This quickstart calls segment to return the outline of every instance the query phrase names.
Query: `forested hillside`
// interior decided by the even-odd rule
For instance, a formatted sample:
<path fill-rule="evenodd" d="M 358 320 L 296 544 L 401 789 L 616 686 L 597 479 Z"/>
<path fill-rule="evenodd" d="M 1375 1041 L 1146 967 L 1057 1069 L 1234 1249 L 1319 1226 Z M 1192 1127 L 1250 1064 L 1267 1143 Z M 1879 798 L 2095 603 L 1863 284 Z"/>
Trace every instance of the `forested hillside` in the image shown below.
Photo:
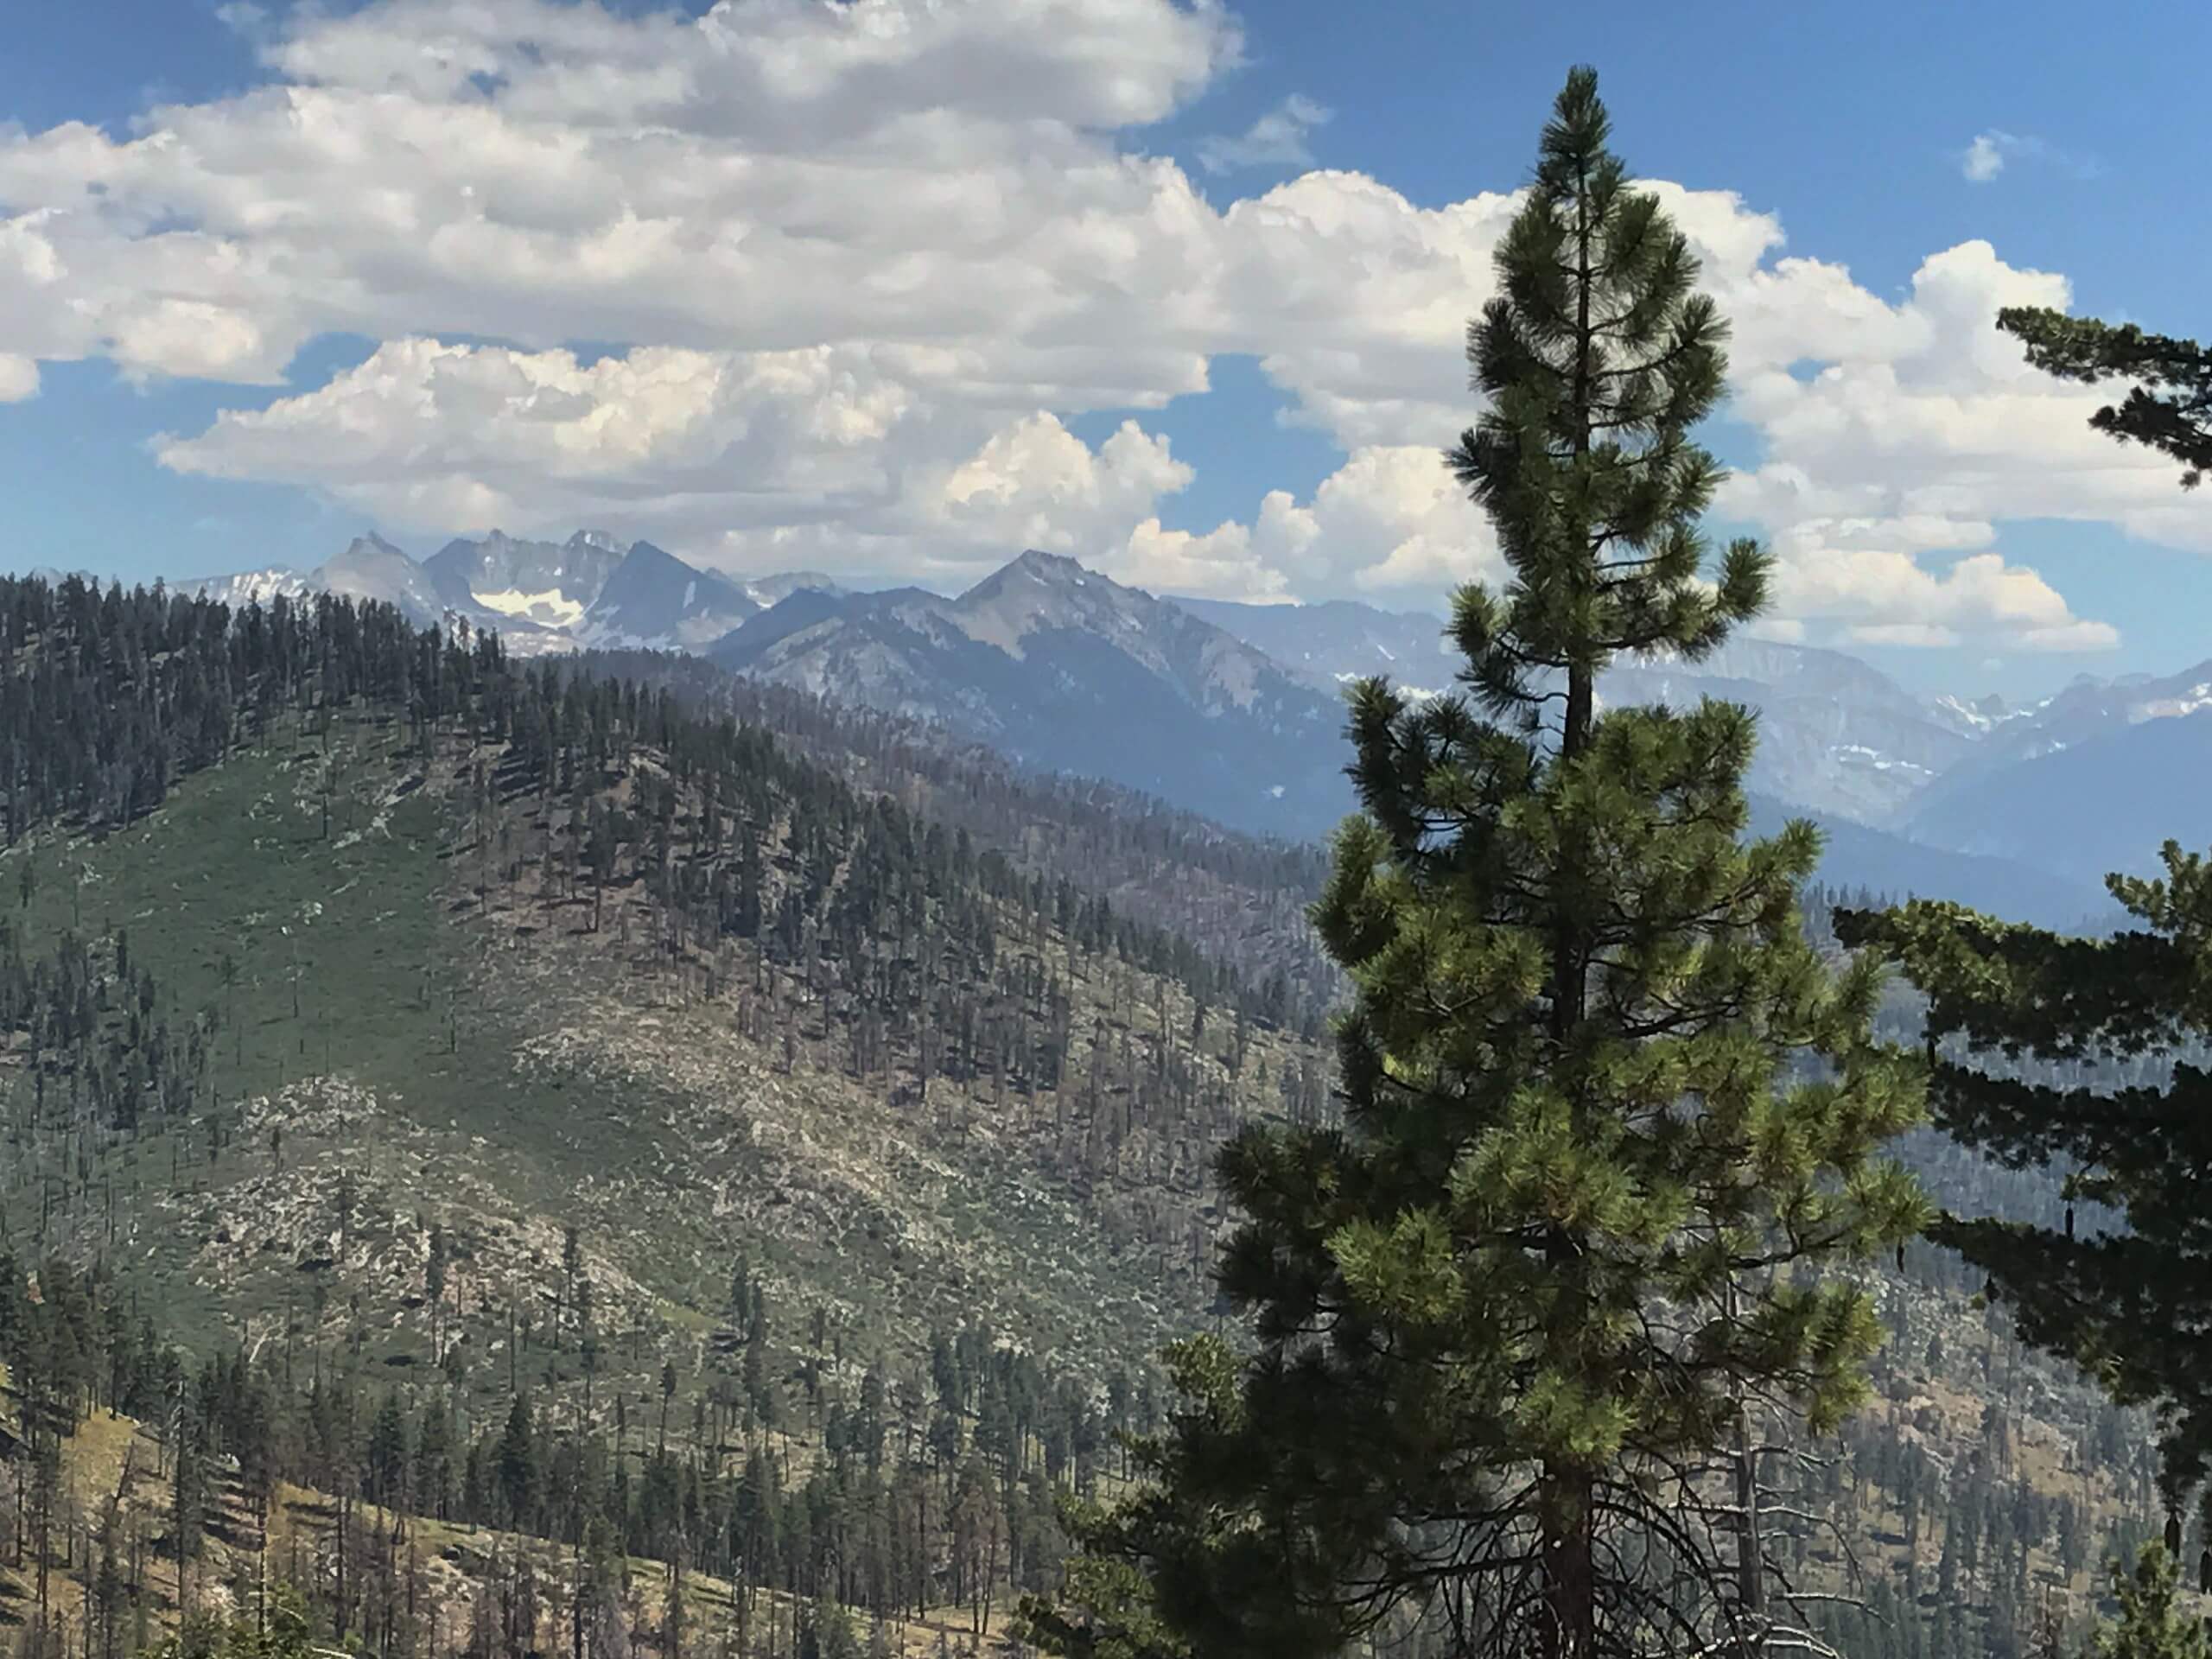
<path fill-rule="evenodd" d="M 120 1482 L 134 1494 L 158 1467 L 175 1507 L 179 1446 L 200 1437 L 255 1517 L 284 1481 L 334 1495 L 314 1592 L 341 1629 L 362 1618 L 363 1573 L 341 1571 L 356 1499 L 582 1542 L 596 1515 L 616 1543 L 808 1601 L 825 1592 L 889 1618 L 1045 1583 L 1057 1554 L 1048 1485 L 1096 1478 L 1110 1427 L 1147 1409 L 1152 1351 L 1207 1306 L 1212 1147 L 1251 1114 L 1324 1110 L 1319 1001 L 1276 970 L 1255 977 L 1031 860 L 926 818 L 730 719 L 687 715 L 670 696 L 564 666 L 510 664 L 493 639 L 416 634 L 387 610 L 324 601 L 232 617 L 200 601 L 30 582 L 4 588 L 9 886 L 0 1017 L 7 1030 L 8 1244 L 35 1299 L 0 1328 L 29 1461 L 9 1465 L 27 1525 L 20 1562 L 77 1561 L 54 1485 L 85 1410 L 124 1410 L 160 1438 Z M 149 1567 L 168 1522 L 123 1506 L 144 1617 L 177 1605 Z M 530 1435 L 530 1503 L 482 1472 Z M 715 1515 L 671 1544 L 664 1482 Z M 739 1491 L 771 1516 L 746 1543 L 728 1530 Z M 262 1535 L 232 1515 L 208 1557 Z M 987 1570 L 952 1540 L 956 1520 L 989 1545 Z M 37 1570 L 25 1607 L 44 1619 L 53 1574 Z M 1001 814 L 1016 844 L 1057 830 Z"/>
<path fill-rule="evenodd" d="M 1196 0 L 117 0 L 13 7 L 0 42 L 0 1659 L 2212 1659 L 2212 347 L 2202 336 L 2202 96 L 2212 7 L 2107 8 L 2050 26 L 1933 6 L 1891 10 L 1264 6 Z"/>
<path fill-rule="evenodd" d="M 589 652 L 575 659 L 580 670 L 671 691 L 681 704 L 760 728 L 869 792 L 887 795 L 923 816 L 1107 897 L 1120 913 L 1163 927 L 1261 983 L 1302 1029 L 1342 995 L 1342 976 L 1308 924 L 1306 911 L 1327 876 L 1328 856 L 1323 845 L 1244 836 L 1161 799 L 1102 779 L 1024 768 L 994 749 L 963 741 L 943 727 L 722 671 L 692 657 L 654 652 Z"/>
<path fill-rule="evenodd" d="M 953 1629 L 1003 1630 L 1014 1597 L 1050 1589 L 1065 1548 L 1055 1499 L 1120 1472 L 1112 1433 L 1154 1422 L 1165 1397 L 1150 1355 L 1206 1315 L 1221 1203 L 1211 1155 L 1240 1122 L 1334 1121 L 1321 1016 L 1338 988 L 1299 912 L 1319 879 L 1313 851 L 1246 841 L 1109 787 L 1035 779 L 913 728 L 652 657 L 512 664 L 493 639 L 420 634 L 380 607 L 285 601 L 233 616 L 199 600 L 21 582 L 4 586 L 5 918 L 0 925 L 7 1236 L 8 1493 L 21 1520 L 0 1596 L 29 1637 L 120 1651 L 198 1601 L 289 1579 L 329 1628 L 391 1653 L 442 1652 L 487 1621 L 518 1653 L 566 1618 L 595 1654 L 626 1640 L 728 1640 L 776 1653 L 814 1630 L 931 1643 Z M 1871 1571 L 1907 1653 L 1999 1652 L 2055 1585 L 2079 1593 L 2149 1477 L 2132 1423 L 1982 1323 L 1958 1266 L 1919 1249 L 1885 1288 L 1884 1409 L 1855 1421 L 1811 1499 L 1876 1535 L 1848 1553 L 1808 1529 L 1801 1552 L 1817 1573 Z M 2058 1201 L 2050 1183 L 1996 1172 L 1930 1136 L 1916 1161 L 1950 1185 L 2039 1214 Z M 1807 895 L 1816 938 L 1838 894 Z"/>

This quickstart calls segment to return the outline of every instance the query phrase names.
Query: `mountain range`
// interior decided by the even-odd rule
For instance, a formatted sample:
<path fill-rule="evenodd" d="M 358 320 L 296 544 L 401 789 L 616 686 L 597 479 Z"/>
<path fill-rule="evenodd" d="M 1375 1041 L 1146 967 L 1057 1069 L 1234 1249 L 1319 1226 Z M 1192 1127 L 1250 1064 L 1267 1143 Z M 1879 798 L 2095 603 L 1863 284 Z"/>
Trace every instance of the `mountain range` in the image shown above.
<path fill-rule="evenodd" d="M 1657 658 L 1618 663 L 1600 680 L 1601 703 L 1654 702 L 1685 708 L 1708 696 L 1747 704 L 1761 716 L 1761 740 L 1750 777 L 1751 787 L 1802 805 L 1866 823 L 1885 824 L 1929 781 L 1964 758 L 1977 738 L 1868 664 L 1840 652 L 1738 639 L 1697 663 Z M 1184 599 L 1177 604 L 1271 655 L 1316 687 L 1331 689 L 1365 675 L 1382 675 L 1414 696 L 1453 688 L 1461 662 L 1441 619 L 1422 613 L 1389 612 L 1345 601 L 1294 607 Z"/>
<path fill-rule="evenodd" d="M 869 594 L 797 593 L 741 626 L 709 650 L 709 659 L 741 674 L 924 719 L 1040 769 L 1091 774 L 1149 791 L 1243 829 L 1297 836 L 1318 835 L 1350 809 L 1338 698 L 1287 670 L 1266 653 L 1174 603 L 1110 581 L 1067 558 L 1032 550 L 951 600 L 914 588 Z"/>
<path fill-rule="evenodd" d="M 327 563 L 307 572 L 276 567 L 172 584 L 179 588 L 237 605 L 321 592 L 390 603 L 418 626 L 465 620 L 473 627 L 497 629 L 515 654 L 535 655 L 586 647 L 695 650 L 709 645 L 757 613 L 803 587 L 837 591 L 836 583 L 819 573 L 797 572 L 747 585 L 680 559 L 646 541 L 624 545 L 602 531 L 582 531 L 563 542 L 517 538 L 496 530 L 480 539 L 455 538 L 420 563 L 378 535 L 360 537 Z"/>
<path fill-rule="evenodd" d="M 743 580 L 697 567 L 655 545 L 584 531 L 560 543 L 492 535 L 453 541 L 421 563 L 373 535 L 308 573 L 274 568 L 178 585 L 235 603 L 325 591 L 389 601 L 417 623 L 457 620 L 498 630 L 518 655 L 594 647 L 683 651 L 752 679 L 918 720 L 1037 770 L 1102 778 L 1252 832 L 1298 841 L 1321 836 L 1353 805 L 1342 739 L 1344 685 L 1379 673 L 1417 697 L 1451 691 L 1459 661 L 1440 617 L 1346 601 L 1277 606 L 1154 596 L 1058 556 L 1030 550 L 957 596 L 912 587 L 855 592 L 814 571 Z M 1748 781 L 1759 824 L 1811 815 L 1829 832 L 1822 878 L 1839 885 L 1950 896 L 2024 918 L 2069 925 L 2110 908 L 2100 884 L 2107 869 L 2145 870 L 2169 834 L 2188 842 L 2212 805 L 2212 662 L 2168 677 L 2082 677 L 2050 699 L 2016 709 L 1998 699 L 1922 698 L 1862 660 L 1838 652 L 1740 638 L 1700 661 L 1647 658 L 1616 664 L 1599 684 L 1601 702 L 1738 701 L 1758 713 L 1762 738 Z"/>

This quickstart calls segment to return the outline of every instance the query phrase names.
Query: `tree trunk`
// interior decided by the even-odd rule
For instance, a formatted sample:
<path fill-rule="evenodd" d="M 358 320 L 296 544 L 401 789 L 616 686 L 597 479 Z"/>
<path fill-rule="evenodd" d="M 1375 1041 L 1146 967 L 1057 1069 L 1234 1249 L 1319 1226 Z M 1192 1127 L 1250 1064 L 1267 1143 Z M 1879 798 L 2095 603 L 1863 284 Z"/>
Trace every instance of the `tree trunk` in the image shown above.
<path fill-rule="evenodd" d="M 1595 1583 L 1592 1502 L 1593 1482 L 1589 1470 L 1572 1465 L 1554 1465 L 1545 1470 L 1540 1502 L 1546 1613 L 1540 1649 L 1548 1659 L 1587 1659 L 1595 1650 Z"/>

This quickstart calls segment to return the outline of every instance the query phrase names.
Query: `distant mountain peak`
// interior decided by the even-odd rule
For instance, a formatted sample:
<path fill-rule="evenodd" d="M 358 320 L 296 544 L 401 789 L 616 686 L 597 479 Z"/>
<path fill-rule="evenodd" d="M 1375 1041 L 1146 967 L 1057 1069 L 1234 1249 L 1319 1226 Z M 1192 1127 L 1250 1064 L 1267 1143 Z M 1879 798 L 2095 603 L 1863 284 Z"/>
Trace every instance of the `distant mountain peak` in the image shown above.
<path fill-rule="evenodd" d="M 1342 724 L 1336 695 L 1306 685 L 1256 649 L 1177 607 L 1086 568 L 1077 559 L 1030 549 L 950 600 L 918 589 L 791 597 L 732 632 L 712 652 L 726 667 L 831 698 L 873 704 L 1000 747 L 1021 762 L 1102 775 L 1142 790 L 1167 793 L 1231 822 L 1274 832 L 1310 833 L 1337 821 L 1349 801 L 1332 737 Z"/>
<path fill-rule="evenodd" d="M 1109 594 L 1122 591 L 1120 585 L 1087 568 L 1073 557 L 1033 549 L 1026 551 L 974 584 L 961 597 L 960 603 L 988 601 L 1012 593 L 1039 590 L 1064 594 L 1094 586 L 1096 592 Z"/>
<path fill-rule="evenodd" d="M 213 578 L 181 578 L 168 585 L 173 592 L 191 594 L 239 610 L 255 603 L 268 607 L 279 596 L 296 600 L 304 599 L 316 589 L 315 580 L 285 567 L 269 567 Z M 98 577 L 84 577 L 96 590 L 100 585 Z M 60 581 L 60 573 L 51 573 L 53 580 Z"/>
<path fill-rule="evenodd" d="M 1157 625 L 1170 629 L 1182 613 L 1137 589 L 1127 588 L 1066 556 L 1031 549 L 971 587 L 954 601 L 935 601 L 950 621 L 970 637 L 1019 658 L 1028 637 L 1041 631 L 1074 629 L 1125 634 Z"/>
<path fill-rule="evenodd" d="M 803 569 L 752 578 L 733 577 L 745 594 L 762 610 L 770 609 L 795 593 L 811 592 L 831 596 L 843 595 L 848 589 L 825 572 Z"/>
<path fill-rule="evenodd" d="M 510 652 L 526 655 L 593 647 L 701 651 L 776 599 L 803 588 L 842 593 L 837 583 L 819 572 L 785 572 L 747 582 L 698 566 L 646 540 L 623 542 L 604 529 L 580 528 L 563 539 L 519 537 L 495 526 L 486 532 L 455 537 L 420 561 L 370 529 L 311 572 L 275 568 L 178 581 L 175 588 L 237 606 L 322 592 L 392 604 L 419 626 L 448 626 L 458 620 L 504 635 Z"/>
<path fill-rule="evenodd" d="M 1938 721 L 1966 734 L 1980 738 L 2010 721 L 2034 715 L 2040 704 L 2014 709 L 1999 694 L 1992 693 L 1971 700 L 1954 695 L 1942 695 L 1934 699 L 1929 708 Z"/>
<path fill-rule="evenodd" d="M 1044 579 L 1081 583 L 1094 574 L 1072 556 L 1033 549 L 1024 551 L 1006 568 Z"/>

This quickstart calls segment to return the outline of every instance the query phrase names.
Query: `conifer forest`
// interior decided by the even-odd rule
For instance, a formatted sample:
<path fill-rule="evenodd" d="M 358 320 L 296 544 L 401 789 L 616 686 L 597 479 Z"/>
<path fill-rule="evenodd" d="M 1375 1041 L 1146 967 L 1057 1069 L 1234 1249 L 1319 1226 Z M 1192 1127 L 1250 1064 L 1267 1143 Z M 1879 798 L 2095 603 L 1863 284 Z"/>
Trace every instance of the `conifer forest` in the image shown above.
<path fill-rule="evenodd" d="M 1884 715 L 1955 773 L 1845 741 L 1875 697 L 1802 635 L 1804 554 L 1763 533 L 1730 448 L 1775 324 L 1757 294 L 1715 279 L 1707 198 L 1630 170 L 1644 135 L 1578 67 L 1530 126 L 1462 308 L 1457 438 L 1423 451 L 1421 475 L 1484 550 L 1432 619 L 1354 603 L 1179 607 L 1052 537 L 959 595 L 800 573 L 753 584 L 640 542 L 463 540 L 423 564 L 371 536 L 312 576 L 128 580 L 45 569 L 27 539 L 0 582 L 0 1656 L 17 1659 L 2195 1659 L 2212 1651 L 2212 889 L 2199 762 L 2201 684 L 2086 680 L 2032 709 Z M 2098 404 L 2065 427 L 2204 531 L 2212 347 L 2073 312 L 2025 281 L 1991 320 L 1936 321 L 1923 345 Z M 617 8 L 546 4 L 543 52 L 474 73 L 485 108 L 557 59 L 622 105 L 646 70 Z M 745 1 L 697 21 L 783 17 L 746 86 L 772 105 L 823 15 L 884 55 L 960 10 Z M 2120 754 L 2171 805 L 2107 875 L 2023 851 L 2121 798 Z M 1204 179 L 1301 145 L 1331 118 L 1291 108 L 1208 151 Z M 261 47 L 310 128 L 321 77 L 316 16 Z M 289 391 L 229 423 L 271 445 L 314 411 Z M 0 314 L 24 192 L 0 132 Z M 467 62 L 494 5 L 379 89 Z M 1051 82 L 1014 100 L 1045 156 L 1067 139 Z M 1999 132 L 1967 178 L 2064 159 Z M 1325 629 L 1418 635 L 1353 672 Z M 899 346 L 946 382 L 1003 372 L 937 346 Z M 977 463 L 944 486 L 978 513 L 1011 486 Z M 1135 466 L 1142 430 L 1058 432 Z M 1051 345 L 1015 371 L 1014 405 L 1064 368 Z M 988 76 L 1011 32 L 931 73 Z M 588 352 L 529 396 L 583 399 Z M 852 391 L 840 442 L 897 414 Z M 774 416 L 715 464 L 792 441 Z M 1298 181 L 1223 214 L 1300 212 Z M 907 303 L 892 260 L 867 306 Z M 1063 508 L 1123 485 L 1056 484 Z"/>

